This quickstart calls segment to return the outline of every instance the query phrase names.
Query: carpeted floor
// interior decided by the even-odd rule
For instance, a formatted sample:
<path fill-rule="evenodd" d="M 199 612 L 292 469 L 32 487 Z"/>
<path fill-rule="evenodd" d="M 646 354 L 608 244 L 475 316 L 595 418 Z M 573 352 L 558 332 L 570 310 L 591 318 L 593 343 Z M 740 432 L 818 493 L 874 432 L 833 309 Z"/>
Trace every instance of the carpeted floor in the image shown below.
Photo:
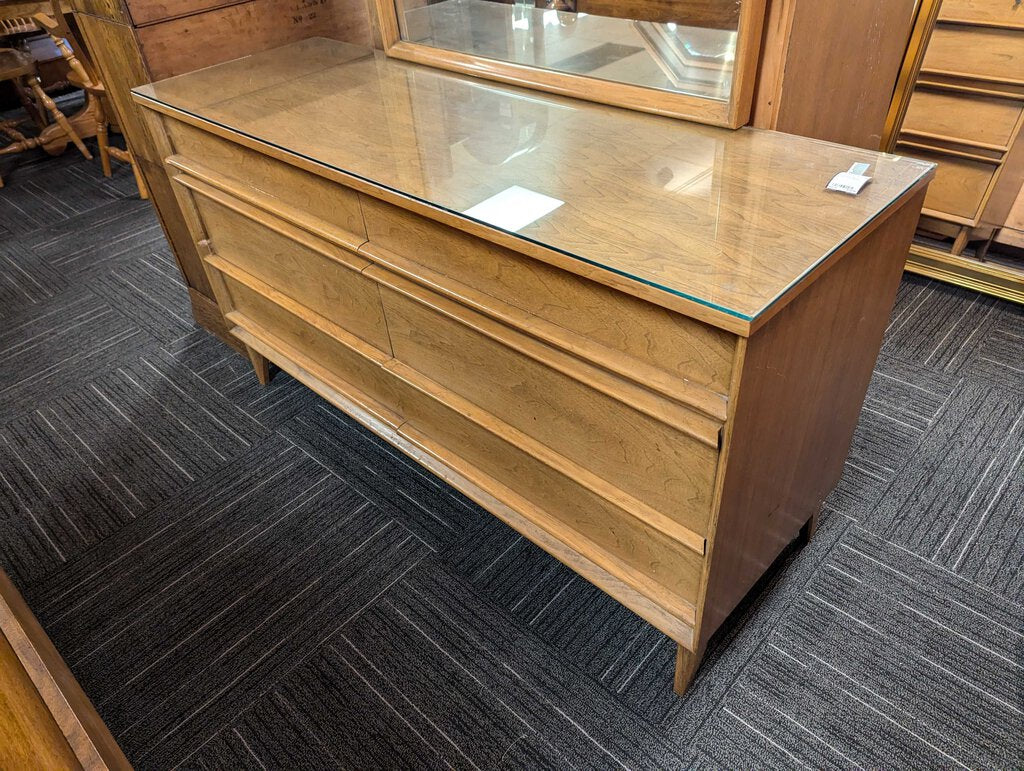
<path fill-rule="evenodd" d="M 1024 312 L 1020 307 L 910 276 L 903 284 L 843 481 L 828 503 L 816 541 L 785 559 L 714 644 L 690 694 L 681 700 L 670 692 L 674 647 L 668 640 L 494 519 L 384 445 L 282 373 L 263 390 L 244 359 L 194 326 L 178 274 L 149 204 L 135 199 L 130 171 L 120 164 L 112 180 L 70 152 L 59 159 L 23 158 L 0 165 L 8 185 L 0 194 L 0 557 L 133 763 L 140 768 L 499 767 L 899 768 L 1024 767 Z"/>

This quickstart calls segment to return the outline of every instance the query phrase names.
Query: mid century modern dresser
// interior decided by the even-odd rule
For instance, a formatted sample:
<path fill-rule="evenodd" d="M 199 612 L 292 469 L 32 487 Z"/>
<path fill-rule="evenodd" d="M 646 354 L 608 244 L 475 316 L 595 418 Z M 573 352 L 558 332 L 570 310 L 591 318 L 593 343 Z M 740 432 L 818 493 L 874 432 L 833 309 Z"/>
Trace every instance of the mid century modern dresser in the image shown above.
<path fill-rule="evenodd" d="M 166 166 L 223 312 L 264 381 L 271 361 L 456 487 L 678 642 L 677 691 L 685 691 L 710 637 L 788 543 L 812 532 L 818 511 L 841 473 L 933 166 L 927 163 L 759 130 L 729 131 L 526 91 L 403 62 L 341 42 L 313 39 L 136 89 L 135 99 L 168 138 Z M 858 162 L 869 164 L 872 181 L 858 196 L 825 190 L 830 177 Z"/>

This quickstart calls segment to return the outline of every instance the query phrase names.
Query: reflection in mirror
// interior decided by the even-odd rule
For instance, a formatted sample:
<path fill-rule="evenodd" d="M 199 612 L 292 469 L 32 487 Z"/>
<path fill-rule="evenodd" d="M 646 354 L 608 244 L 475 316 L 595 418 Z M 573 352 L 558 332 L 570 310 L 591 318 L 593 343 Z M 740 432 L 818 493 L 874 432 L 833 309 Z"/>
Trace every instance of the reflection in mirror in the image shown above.
<path fill-rule="evenodd" d="M 719 100 L 728 102 L 733 78 L 740 0 L 395 0 L 402 40 L 502 61 Z"/>

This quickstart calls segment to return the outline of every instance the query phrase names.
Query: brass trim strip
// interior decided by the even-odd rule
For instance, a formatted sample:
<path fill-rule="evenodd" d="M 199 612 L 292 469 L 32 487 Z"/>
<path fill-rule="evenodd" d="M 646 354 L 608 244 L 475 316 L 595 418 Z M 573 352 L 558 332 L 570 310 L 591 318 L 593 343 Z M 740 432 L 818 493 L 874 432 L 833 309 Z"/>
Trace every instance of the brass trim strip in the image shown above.
<path fill-rule="evenodd" d="M 966 257 L 953 255 L 943 251 L 915 243 L 911 245 L 906 266 L 908 272 L 933 278 L 947 283 L 977 291 L 1015 303 L 1024 304 L 1024 270 L 1017 272 L 1010 268 L 989 263 L 985 263 Z"/>

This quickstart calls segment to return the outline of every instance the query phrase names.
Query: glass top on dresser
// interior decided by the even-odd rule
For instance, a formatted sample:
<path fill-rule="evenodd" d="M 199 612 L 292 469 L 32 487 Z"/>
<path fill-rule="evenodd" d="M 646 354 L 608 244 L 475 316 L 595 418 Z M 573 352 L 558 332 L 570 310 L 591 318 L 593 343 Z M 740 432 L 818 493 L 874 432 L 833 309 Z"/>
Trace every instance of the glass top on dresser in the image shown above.
<path fill-rule="evenodd" d="M 476 221 L 582 262 L 751 322 L 893 202 L 929 174 L 933 164 L 766 131 L 721 129 L 513 88 L 391 59 L 381 53 L 318 37 L 138 88 L 139 96 L 392 191 Z M 857 163 L 869 164 L 870 182 L 857 197 L 824 189 L 831 177 Z"/>

